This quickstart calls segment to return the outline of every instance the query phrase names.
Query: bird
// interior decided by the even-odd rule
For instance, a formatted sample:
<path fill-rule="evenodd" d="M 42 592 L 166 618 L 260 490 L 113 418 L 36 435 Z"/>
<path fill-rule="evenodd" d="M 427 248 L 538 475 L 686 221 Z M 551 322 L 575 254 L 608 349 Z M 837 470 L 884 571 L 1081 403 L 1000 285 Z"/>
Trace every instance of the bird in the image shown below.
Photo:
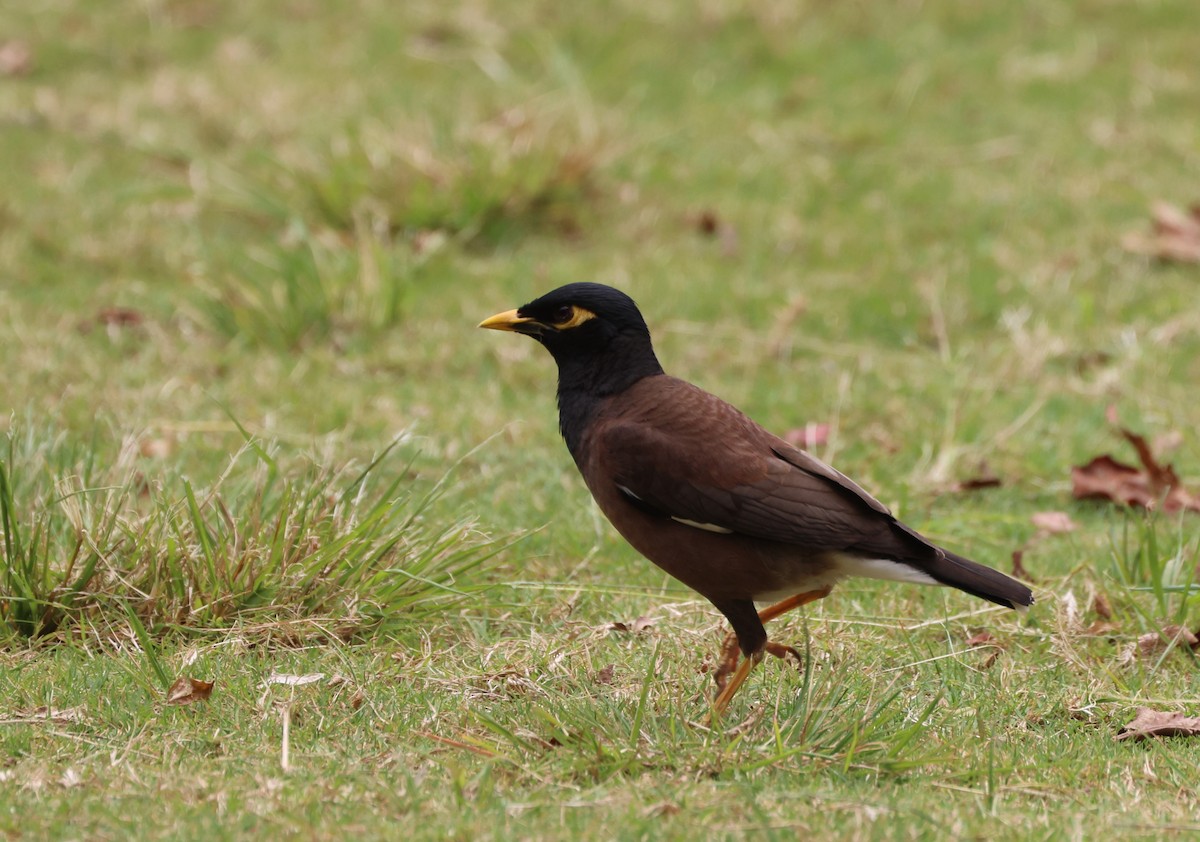
<path fill-rule="evenodd" d="M 782 614 L 825 597 L 845 578 L 862 577 L 952 588 L 1021 612 L 1034 603 L 1032 590 L 1009 576 L 941 547 L 897 519 L 880 501 L 835 468 L 772 434 L 728 402 L 684 380 L 668 375 L 658 360 L 645 319 L 633 299 L 620 290 L 599 283 L 579 282 L 561 286 L 517 308 L 492 315 L 477 326 L 531 336 L 550 353 L 558 369 L 557 400 L 561 436 L 598 507 L 624 539 L 651 562 L 707 599 L 730 623 L 714 676 L 717 687 L 709 721 L 716 721 L 764 655 L 801 660 L 797 650 L 769 639 L 764 624 Z"/>

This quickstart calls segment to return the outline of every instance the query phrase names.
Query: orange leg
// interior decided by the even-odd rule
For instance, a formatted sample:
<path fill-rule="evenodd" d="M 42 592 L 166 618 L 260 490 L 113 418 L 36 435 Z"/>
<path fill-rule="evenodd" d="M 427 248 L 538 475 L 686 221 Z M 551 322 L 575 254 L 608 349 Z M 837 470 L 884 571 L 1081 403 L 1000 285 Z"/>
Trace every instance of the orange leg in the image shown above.
<path fill-rule="evenodd" d="M 726 638 L 722 646 L 721 659 L 714 676 L 719 692 L 714 702 L 711 721 L 715 721 L 724 712 L 733 696 L 744 682 L 754 667 L 766 653 L 780 658 L 795 657 L 798 662 L 801 655 L 793 648 L 767 640 L 761 649 L 738 664 L 739 651 L 736 636 L 731 632 Z M 789 611 L 828 596 L 833 587 L 826 587 L 792 596 L 760 611 L 758 615 L 760 622 L 765 623 Z"/>

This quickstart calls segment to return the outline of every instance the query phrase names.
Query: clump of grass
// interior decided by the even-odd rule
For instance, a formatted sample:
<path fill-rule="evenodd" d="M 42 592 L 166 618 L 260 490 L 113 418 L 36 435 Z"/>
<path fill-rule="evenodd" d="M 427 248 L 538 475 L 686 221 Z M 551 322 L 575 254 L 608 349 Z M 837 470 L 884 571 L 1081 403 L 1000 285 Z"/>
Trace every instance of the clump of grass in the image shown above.
<path fill-rule="evenodd" d="M 432 129 L 417 133 L 383 125 L 363 125 L 345 134 L 303 164 L 284 171 L 284 182 L 320 223 L 341 231 L 353 231 L 364 214 L 392 232 L 410 236 L 426 231 L 441 231 L 468 245 L 493 246 L 507 238 L 535 233 L 574 233 L 593 196 L 598 151 L 594 143 L 552 110 L 525 105 L 503 110 L 489 119 L 451 129 Z"/>
<path fill-rule="evenodd" d="M 1158 512 L 1128 512 L 1119 530 L 1112 533 L 1108 569 L 1109 577 L 1127 594 L 1127 601 L 1140 616 L 1147 627 L 1157 631 L 1165 624 L 1189 625 L 1188 617 L 1200 591 L 1196 583 L 1197 567 L 1200 562 L 1200 540 L 1189 536 L 1180 520 L 1173 521 L 1177 526 L 1176 534 L 1172 535 L 1165 529 L 1172 521 Z M 1147 605 L 1146 593 L 1153 597 L 1153 602 Z"/>
<path fill-rule="evenodd" d="M 51 634 L 85 598 L 95 579 L 99 562 L 117 545 L 115 514 L 124 496 L 124 487 L 94 486 L 95 466 L 89 450 L 85 457 L 59 440 L 39 442 L 33 437 L 9 432 L 0 466 L 0 562 L 0 633 L 29 637 Z"/>
<path fill-rule="evenodd" d="M 339 332 L 358 330 L 379 331 L 399 324 L 407 313 L 417 285 L 427 273 L 434 249 L 419 250 L 395 241 L 389 233 L 360 225 L 347 236 L 331 231 L 317 233 L 295 220 L 288 231 L 276 241 L 246 249 L 213 256 L 201 306 L 208 322 L 224 336 L 280 349 L 293 349 L 311 342 L 322 341 Z"/>
<path fill-rule="evenodd" d="M 182 477 L 155 487 L 134 471 L 135 449 L 130 442 L 108 467 L 61 458 L 61 448 L 45 442 L 23 450 L 9 433 L 7 456 L 0 465 L 0 520 L 3 572 L 0 582 L 0 636 L 42 638 L 87 620 L 102 625 L 122 625 L 128 611 L 151 633 L 227 627 L 236 622 L 320 618 L 323 629 L 343 638 L 404 627 L 481 587 L 471 577 L 500 547 L 479 534 L 468 520 L 439 524 L 425 514 L 446 485 L 422 491 L 405 474 L 385 467 L 394 459 L 395 443 L 364 468 L 310 466 L 282 471 L 273 448 L 249 439 L 212 486 L 200 489 Z"/>

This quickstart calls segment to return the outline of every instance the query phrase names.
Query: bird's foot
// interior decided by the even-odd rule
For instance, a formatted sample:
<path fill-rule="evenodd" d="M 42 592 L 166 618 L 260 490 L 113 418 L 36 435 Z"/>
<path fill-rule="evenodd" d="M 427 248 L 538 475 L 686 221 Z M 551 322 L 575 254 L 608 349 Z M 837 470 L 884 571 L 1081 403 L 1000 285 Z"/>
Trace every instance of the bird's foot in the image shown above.
<path fill-rule="evenodd" d="M 782 660 L 793 659 L 798 667 L 803 666 L 803 660 L 799 651 L 793 647 L 770 641 L 765 644 L 766 652 Z"/>
<path fill-rule="evenodd" d="M 717 686 L 717 693 L 719 697 L 725 690 L 730 677 L 737 669 L 741 653 L 735 635 L 729 633 L 722 644 L 720 660 L 714 674 L 714 680 Z M 803 660 L 798 650 L 793 647 L 767 640 L 764 646 L 764 652 L 785 661 L 790 659 L 794 661 L 798 667 L 802 666 Z"/>
<path fill-rule="evenodd" d="M 736 636 L 732 631 L 726 635 L 721 647 L 719 661 L 714 674 L 714 680 L 717 686 L 718 694 L 725 689 L 730 676 L 737 668 L 741 653 Z"/>

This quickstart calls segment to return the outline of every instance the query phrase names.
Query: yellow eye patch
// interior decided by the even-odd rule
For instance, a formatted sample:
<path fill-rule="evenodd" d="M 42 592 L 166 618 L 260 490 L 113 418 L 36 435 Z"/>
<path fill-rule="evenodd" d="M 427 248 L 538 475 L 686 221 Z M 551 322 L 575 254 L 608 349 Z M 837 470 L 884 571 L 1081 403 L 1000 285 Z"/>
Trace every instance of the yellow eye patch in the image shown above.
<path fill-rule="evenodd" d="M 572 305 L 570 309 L 572 314 L 564 321 L 556 321 L 553 326 L 560 330 L 570 329 L 578 326 L 589 320 L 596 318 L 595 314 L 591 311 L 584 308 Z"/>

